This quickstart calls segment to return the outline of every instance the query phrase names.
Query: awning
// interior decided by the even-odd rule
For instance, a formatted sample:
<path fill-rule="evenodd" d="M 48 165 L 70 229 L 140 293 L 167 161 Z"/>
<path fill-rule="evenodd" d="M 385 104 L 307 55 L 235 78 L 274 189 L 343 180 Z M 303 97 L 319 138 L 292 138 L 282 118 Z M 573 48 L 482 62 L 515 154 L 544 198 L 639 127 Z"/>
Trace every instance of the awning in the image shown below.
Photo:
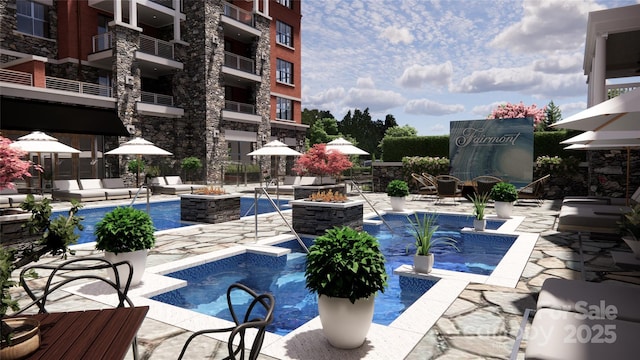
<path fill-rule="evenodd" d="M 87 134 L 113 136 L 129 136 L 129 133 L 117 115 L 116 109 L 104 109 L 62 104 L 2 97 L 0 105 L 0 128 L 8 130 L 38 131 L 61 133 Z"/>

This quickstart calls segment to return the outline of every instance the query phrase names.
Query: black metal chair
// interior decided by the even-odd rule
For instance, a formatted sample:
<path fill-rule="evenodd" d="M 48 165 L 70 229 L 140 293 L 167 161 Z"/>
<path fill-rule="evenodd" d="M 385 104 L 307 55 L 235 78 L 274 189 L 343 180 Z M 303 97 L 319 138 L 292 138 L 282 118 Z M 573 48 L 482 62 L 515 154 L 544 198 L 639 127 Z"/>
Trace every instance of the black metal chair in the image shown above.
<path fill-rule="evenodd" d="M 456 177 L 449 175 L 440 175 L 436 177 L 437 193 L 438 198 L 436 203 L 439 203 L 441 199 L 448 198 L 453 198 L 455 203 L 457 198 L 462 196 L 462 191 L 461 187 L 464 183 Z"/>
<path fill-rule="evenodd" d="M 245 285 L 238 283 L 233 283 L 227 290 L 227 301 L 235 326 L 217 329 L 207 329 L 196 332 L 189 337 L 183 347 L 178 359 L 182 359 L 189 345 L 194 338 L 202 334 L 230 332 L 227 343 L 228 355 L 221 360 L 233 360 L 238 359 L 243 360 L 245 356 L 246 333 L 248 329 L 255 329 L 256 333 L 250 348 L 248 360 L 254 360 L 258 358 L 264 339 L 266 328 L 273 320 L 273 313 L 275 305 L 275 300 L 271 294 L 265 293 L 259 295 Z M 247 295 L 252 299 L 245 311 L 244 315 L 240 320 L 236 313 L 236 308 L 244 307 L 247 303 L 234 305 L 232 300 L 234 292 L 244 293 L 244 299 Z"/>
<path fill-rule="evenodd" d="M 483 175 L 477 177 L 472 180 L 475 190 L 475 194 L 482 195 L 489 194 L 493 186 L 503 180 L 494 176 L 487 175 Z"/>
<path fill-rule="evenodd" d="M 20 272 L 19 281 L 32 302 L 22 308 L 13 315 L 17 315 L 25 312 L 34 306 L 38 308 L 38 313 L 48 313 L 46 306 L 51 294 L 74 282 L 85 282 L 94 280 L 108 286 L 109 295 L 114 294 L 118 299 L 117 307 L 134 306 L 127 294 L 129 289 L 133 270 L 129 262 L 112 263 L 104 258 L 94 257 L 88 257 L 69 260 L 57 265 L 45 264 L 36 264 L 24 267 Z M 125 283 L 121 285 L 118 270 L 128 266 L 129 276 Z M 35 280 L 27 280 L 48 272 L 47 280 L 43 288 L 34 286 L 42 283 Z M 137 337 L 133 337 L 132 346 L 134 360 L 138 358 Z M 113 270 L 115 281 L 100 275 L 107 269 Z"/>
<path fill-rule="evenodd" d="M 518 198 L 517 202 L 519 203 L 523 200 L 534 200 L 538 206 L 542 205 L 544 201 L 545 188 L 545 184 L 551 176 L 548 174 L 532 182 L 517 190 Z"/>

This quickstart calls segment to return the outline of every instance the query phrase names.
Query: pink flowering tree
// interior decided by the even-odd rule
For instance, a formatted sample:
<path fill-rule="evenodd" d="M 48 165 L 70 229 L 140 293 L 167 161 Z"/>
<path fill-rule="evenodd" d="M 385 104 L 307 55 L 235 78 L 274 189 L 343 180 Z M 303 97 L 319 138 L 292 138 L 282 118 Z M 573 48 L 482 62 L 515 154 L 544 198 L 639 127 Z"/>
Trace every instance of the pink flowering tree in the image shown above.
<path fill-rule="evenodd" d="M 498 119 L 521 118 L 526 118 L 528 117 L 533 118 L 534 129 L 538 127 L 545 119 L 545 114 L 546 106 L 543 108 L 539 108 L 534 104 L 530 106 L 525 106 L 522 101 L 518 104 L 514 104 L 508 103 L 499 105 L 486 119 Z"/>
<path fill-rule="evenodd" d="M 30 177 L 29 168 L 33 165 L 31 161 L 19 159 L 27 153 L 18 149 L 12 148 L 9 146 L 12 142 L 10 139 L 0 136 L 0 190 L 6 188 L 16 188 L 12 181 L 26 177 Z M 34 167 L 40 172 L 40 166 Z"/>
<path fill-rule="evenodd" d="M 307 175 L 305 174 L 320 176 L 338 176 L 345 170 L 350 168 L 354 165 L 349 161 L 348 156 L 336 151 L 326 149 L 326 144 L 319 143 L 321 144 L 316 144 L 304 154 L 298 158 L 292 170 L 299 175 Z"/>

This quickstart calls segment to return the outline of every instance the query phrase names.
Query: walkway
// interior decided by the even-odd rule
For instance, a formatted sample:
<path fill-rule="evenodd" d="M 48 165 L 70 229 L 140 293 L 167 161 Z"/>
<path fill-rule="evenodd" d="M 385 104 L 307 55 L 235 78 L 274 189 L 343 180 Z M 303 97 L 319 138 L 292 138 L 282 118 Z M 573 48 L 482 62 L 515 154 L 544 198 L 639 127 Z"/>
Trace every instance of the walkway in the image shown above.
<path fill-rule="evenodd" d="M 554 277 L 570 279 L 581 279 L 577 235 L 554 231 L 560 203 L 548 200 L 540 207 L 532 203 L 517 205 L 513 214 L 527 217 L 517 231 L 539 233 L 539 239 L 517 286 L 512 288 L 475 284 L 469 284 L 405 359 L 508 359 L 521 322 L 524 309 L 535 307 L 535 298 L 545 278 Z M 151 251 L 147 266 L 154 266 L 236 245 L 253 243 L 255 238 L 254 221 L 252 217 L 234 222 L 160 233 L 157 237 L 156 247 Z M 612 250 L 629 251 L 626 246 L 615 241 L 593 239 L 584 242 L 586 279 L 594 281 L 621 282 L 627 284 L 640 284 L 638 274 L 616 267 L 608 251 Z M 139 332 L 139 344 L 144 359 L 160 360 L 176 358 L 184 342 L 191 333 L 180 328 L 152 319 L 148 315 Z M 435 206 L 433 200 L 417 200 L 407 201 L 407 208 L 448 212 L 471 213 L 471 205 L 467 200 L 455 204 L 450 198 Z M 258 237 L 262 239 L 289 232 L 288 228 L 277 215 L 260 217 Z M 217 359 L 223 357 L 215 351 L 224 352 L 226 347 L 222 343 L 209 339 L 193 343 L 204 358 Z M 385 193 L 366 194 L 378 210 L 390 209 L 389 200 Z M 379 358 L 368 355 L 366 350 L 354 350 L 346 359 Z M 97 254 L 94 249 L 77 250 L 77 256 Z M 323 358 L 316 355 L 291 355 L 294 359 Z M 71 295 L 65 302 L 72 300 L 81 304 L 89 300 Z M 253 186 L 239 186 L 237 190 L 253 194 Z M 377 344 L 383 346 L 401 343 L 401 339 L 384 339 L 390 344 Z M 237 187 L 224 187 L 229 192 L 235 191 Z M 495 214 L 491 204 L 487 213 Z M 260 359 L 275 359 L 262 355 Z M 40 261 L 51 261 L 55 259 L 43 259 Z"/>

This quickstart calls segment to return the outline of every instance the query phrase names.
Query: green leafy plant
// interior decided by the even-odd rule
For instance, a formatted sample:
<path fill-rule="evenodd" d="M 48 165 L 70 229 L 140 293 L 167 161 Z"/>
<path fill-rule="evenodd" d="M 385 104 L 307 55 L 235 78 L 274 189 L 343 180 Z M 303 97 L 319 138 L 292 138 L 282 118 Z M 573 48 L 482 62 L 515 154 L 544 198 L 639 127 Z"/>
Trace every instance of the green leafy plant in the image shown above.
<path fill-rule="evenodd" d="M 96 237 L 96 249 L 112 252 L 116 254 L 124 252 L 130 252 L 152 248 L 155 243 L 155 239 L 154 234 L 155 230 L 151 218 L 145 211 L 130 207 L 118 207 L 107 213 L 96 225 L 94 233 Z"/>
<path fill-rule="evenodd" d="M 192 156 L 193 157 L 187 157 L 181 160 L 181 168 L 186 172 L 188 180 L 193 174 L 193 173 L 201 169 L 202 167 L 202 163 L 200 159 Z"/>
<path fill-rule="evenodd" d="M 490 193 L 491 200 L 502 202 L 515 202 L 518 198 L 517 189 L 513 184 L 505 182 L 501 182 L 494 185 Z"/>
<path fill-rule="evenodd" d="M 391 197 L 404 197 L 409 195 L 409 188 L 407 182 L 406 182 L 402 180 L 393 180 L 387 185 L 386 192 L 387 190 L 387 195 Z"/>
<path fill-rule="evenodd" d="M 630 235 L 635 241 L 640 241 L 640 204 L 637 204 L 630 208 L 632 209 L 629 212 L 625 213 L 620 224 L 621 235 L 624 236 Z"/>
<path fill-rule="evenodd" d="M 485 216 L 485 211 L 489 197 L 488 192 L 483 194 L 475 194 L 470 197 L 473 205 L 473 214 L 477 220 L 484 220 Z"/>
<path fill-rule="evenodd" d="M 135 173 L 144 172 L 146 165 L 143 159 L 133 159 L 127 163 L 127 167 L 129 171 L 130 172 Z"/>
<path fill-rule="evenodd" d="M 367 298 L 379 291 L 383 292 L 387 284 L 387 274 L 385 268 L 385 259 L 380 249 L 378 240 L 367 232 L 359 231 L 346 226 L 330 228 L 323 235 L 316 238 L 307 255 L 305 275 L 307 289 L 320 295 L 332 297 L 347 298 L 353 303 L 358 299 Z"/>
<path fill-rule="evenodd" d="M 423 213 L 422 219 L 418 215 L 418 213 L 414 213 L 413 219 L 409 216 L 407 217 L 409 222 L 408 226 L 411 233 L 415 237 L 416 255 L 426 255 L 430 254 L 431 250 L 434 246 L 449 246 L 459 251 L 456 240 L 449 237 L 444 237 L 434 238 L 434 236 L 439 227 L 437 224 L 438 213 Z"/>

